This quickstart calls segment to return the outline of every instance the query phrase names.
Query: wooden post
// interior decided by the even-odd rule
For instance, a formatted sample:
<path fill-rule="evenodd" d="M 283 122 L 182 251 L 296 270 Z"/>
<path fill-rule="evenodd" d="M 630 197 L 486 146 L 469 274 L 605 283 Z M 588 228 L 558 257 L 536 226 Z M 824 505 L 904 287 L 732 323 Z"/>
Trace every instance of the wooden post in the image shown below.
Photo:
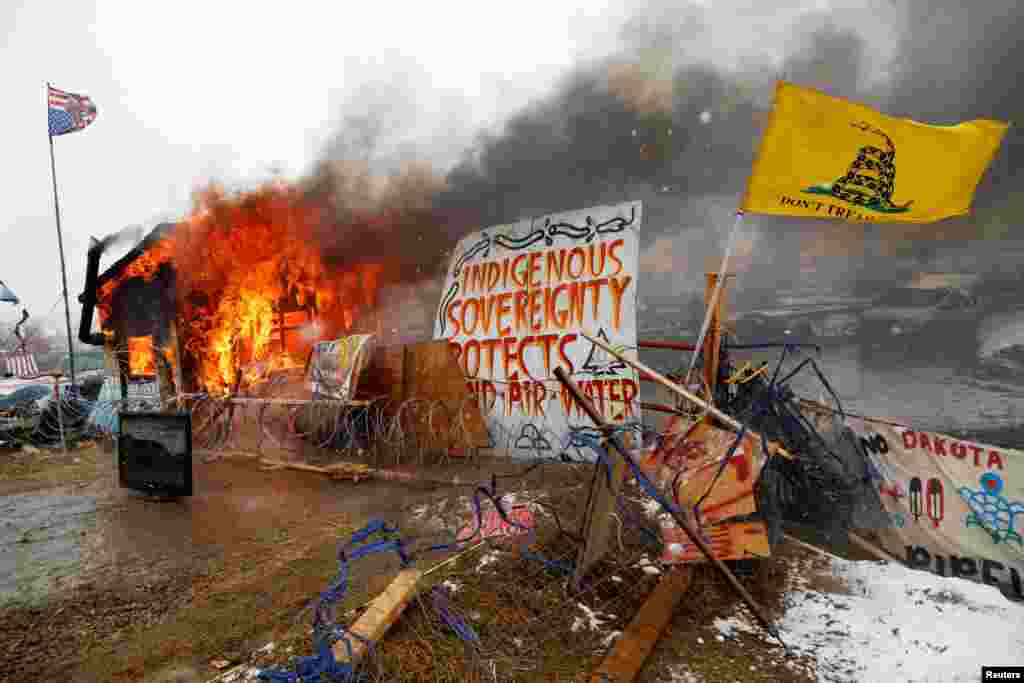
<path fill-rule="evenodd" d="M 585 509 L 581 532 L 584 542 L 578 552 L 574 581 L 578 586 L 587 573 L 606 555 L 612 536 L 611 515 L 614 511 L 617 497 L 626 473 L 627 463 L 620 457 L 609 463 L 611 470 L 610 484 L 604 465 L 599 462 L 595 465 Z"/>
<path fill-rule="evenodd" d="M 176 391 L 172 391 L 174 382 L 173 377 L 172 361 L 168 358 L 169 344 L 158 345 L 158 337 L 154 334 L 153 354 L 156 371 L 160 412 L 174 412 L 173 401 Z"/>
<path fill-rule="evenodd" d="M 184 379 L 182 365 L 182 356 L 177 329 L 177 321 L 176 317 L 172 317 L 169 322 L 169 334 L 173 366 L 173 381 L 175 388 L 176 398 L 175 405 L 178 412 L 183 408 L 180 396 L 186 392 L 184 385 Z"/>
<path fill-rule="evenodd" d="M 721 332 L 722 321 L 726 319 L 726 286 L 731 275 L 726 275 L 725 280 L 719 293 L 717 304 L 714 311 L 712 311 L 708 331 L 704 344 L 704 380 L 709 392 L 707 398 L 709 404 L 714 405 L 714 398 L 719 368 L 720 354 L 722 337 Z M 718 281 L 718 273 L 708 272 L 706 278 L 705 304 L 709 306 Z M 706 419 L 709 423 L 713 421 L 709 415 Z"/>
<path fill-rule="evenodd" d="M 122 339 L 126 339 L 125 335 L 118 333 L 115 337 L 115 353 L 118 376 L 120 384 L 120 392 L 122 400 L 127 400 L 128 395 L 129 361 L 128 356 L 127 341 L 122 347 Z"/>
<path fill-rule="evenodd" d="M 591 683 L 629 683 L 634 681 L 661 635 L 670 622 L 674 612 L 684 596 L 690 582 L 691 570 L 688 566 L 672 567 L 661 579 L 625 631 L 617 641 L 612 651 L 590 678 Z"/>

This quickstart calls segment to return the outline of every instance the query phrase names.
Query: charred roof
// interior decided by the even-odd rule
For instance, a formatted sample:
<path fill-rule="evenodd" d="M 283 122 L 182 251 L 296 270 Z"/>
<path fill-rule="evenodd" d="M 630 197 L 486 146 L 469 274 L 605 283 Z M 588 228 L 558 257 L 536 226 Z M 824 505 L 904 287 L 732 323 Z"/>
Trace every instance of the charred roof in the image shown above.
<path fill-rule="evenodd" d="M 108 267 L 105 271 L 98 276 L 96 286 L 98 288 L 108 281 L 117 277 L 135 260 L 156 243 L 168 236 L 177 224 L 173 223 L 160 223 L 133 248 L 127 253 Z"/>

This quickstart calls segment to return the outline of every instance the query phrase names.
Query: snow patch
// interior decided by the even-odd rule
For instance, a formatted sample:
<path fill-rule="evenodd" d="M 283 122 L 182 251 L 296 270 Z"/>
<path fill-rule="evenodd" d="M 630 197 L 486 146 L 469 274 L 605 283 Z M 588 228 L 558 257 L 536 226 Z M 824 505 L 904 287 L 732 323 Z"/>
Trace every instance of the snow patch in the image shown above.
<path fill-rule="evenodd" d="M 253 667 L 241 667 L 224 674 L 216 680 L 215 678 L 216 683 L 248 683 L 258 681 L 261 669 Z"/>
<path fill-rule="evenodd" d="M 605 638 L 602 642 L 602 646 L 605 648 L 611 647 L 612 643 L 623 633 L 617 630 L 609 632 Z"/>
<path fill-rule="evenodd" d="M 586 627 L 592 631 L 597 631 L 608 621 L 614 619 L 613 615 L 603 614 L 595 610 L 592 610 L 582 603 L 577 603 L 578 608 L 584 613 L 584 617 L 577 617 L 574 622 L 571 628 L 572 632 L 578 632 L 581 628 Z"/>
<path fill-rule="evenodd" d="M 493 550 L 490 552 L 485 554 L 481 557 L 476 571 L 480 571 L 493 564 L 497 563 L 499 556 L 499 551 Z"/>
<path fill-rule="evenodd" d="M 641 504 L 645 515 L 651 520 L 659 522 L 663 527 L 668 526 L 673 526 L 675 523 L 671 515 L 665 511 L 659 502 L 652 498 L 646 498 Z"/>
<path fill-rule="evenodd" d="M 701 683 L 701 679 L 693 673 L 681 668 L 670 668 L 669 671 L 670 676 L 669 683 Z"/>
<path fill-rule="evenodd" d="M 740 620 L 734 618 L 726 619 L 717 618 L 713 620 L 713 625 L 720 635 L 716 637 L 721 641 L 725 638 L 733 638 L 738 631 L 743 631 L 748 630 L 748 625 Z"/>
<path fill-rule="evenodd" d="M 660 569 L 650 561 L 649 557 L 643 556 L 634 566 L 641 569 L 646 573 L 650 575 L 658 575 L 662 573 Z"/>
<path fill-rule="evenodd" d="M 981 662 L 995 662 L 1009 666 L 1024 666 L 1024 609 L 1010 602 L 994 587 L 909 569 L 895 564 L 831 560 L 828 567 L 835 576 L 844 580 L 852 594 L 841 595 L 807 589 L 805 580 L 793 579 L 806 587 L 793 590 L 785 598 L 786 612 L 778 628 L 784 641 L 795 653 L 812 657 L 816 661 L 818 680 L 861 682 L 895 680 L 915 682 L 936 681 L 977 681 Z M 718 638 L 729 637 L 739 631 L 765 634 L 742 609 L 730 618 L 715 620 Z M 803 573 L 802 568 L 792 567 L 790 576 Z"/>

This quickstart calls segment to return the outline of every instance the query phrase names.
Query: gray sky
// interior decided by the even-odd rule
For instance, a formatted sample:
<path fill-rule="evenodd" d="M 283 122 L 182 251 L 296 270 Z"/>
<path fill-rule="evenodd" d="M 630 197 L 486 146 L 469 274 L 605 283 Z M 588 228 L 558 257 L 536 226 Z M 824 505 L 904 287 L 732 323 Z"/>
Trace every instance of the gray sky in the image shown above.
<path fill-rule="evenodd" d="M 5 112 L 0 141 L 5 154 L 0 180 L 6 191 L 0 210 L 0 276 L 20 297 L 33 316 L 63 330 L 59 264 L 45 123 L 45 84 L 92 97 L 100 115 L 88 129 L 54 139 L 73 326 L 77 322 L 88 241 L 133 224 L 151 225 L 186 215 L 191 189 L 213 177 L 232 183 L 252 184 L 268 177 L 273 166 L 294 180 L 309 168 L 368 85 L 387 82 L 411 99 L 405 112 L 396 115 L 391 144 L 405 144 L 442 167 L 456 160 L 482 127 L 496 127 L 512 113 L 553 90 L 574 65 L 617 52 L 621 26 L 638 10 L 662 24 L 680 19 L 641 0 L 600 0 L 574 4 L 535 0 L 506 3 L 457 2 L 351 3 L 293 0 L 286 4 L 183 0 L 171 4 L 117 0 L 85 0 L 55 4 L 0 1 L 0 62 L 4 67 Z M 710 60 L 725 68 L 741 68 L 744 59 L 779 59 L 788 48 L 787 35 L 804 14 L 830 7 L 824 0 L 702 2 L 707 24 L 680 47 L 687 59 Z M 865 5 L 885 0 L 835 1 L 831 9 L 839 19 L 870 28 L 876 45 L 893 45 L 893 33 Z M 14 321 L 19 310 L 0 303 L 0 321 Z"/>
<path fill-rule="evenodd" d="M 294 0 L 287 3 L 213 2 L 137 3 L 109 0 L 52 3 L 0 2 L 0 64 L 4 65 L 5 113 L 0 139 L 5 158 L 0 183 L 6 190 L 0 209 L 0 277 L 16 292 L 33 315 L 62 323 L 59 265 L 45 121 L 45 83 L 94 98 L 99 118 L 86 130 L 55 138 L 56 165 L 71 299 L 81 293 L 89 235 L 99 237 L 131 224 L 150 226 L 162 218 L 180 217 L 188 210 L 191 188 L 211 176 L 244 183 L 268 177 L 271 165 L 279 165 L 287 177 L 297 177 L 315 159 L 340 120 L 346 100 L 362 85 L 383 80 L 407 84 L 422 115 L 409 135 L 430 140 L 442 132 L 452 153 L 466 146 L 474 129 L 495 123 L 548 88 L 566 68 L 612 40 L 625 8 L 611 0 L 583 3 L 582 9 L 534 0 L 510 4 L 470 2 L 340 3 Z M 0 320 L 15 319 L 19 311 L 3 303 Z M 78 319 L 78 304 L 72 300 L 72 324 Z"/>

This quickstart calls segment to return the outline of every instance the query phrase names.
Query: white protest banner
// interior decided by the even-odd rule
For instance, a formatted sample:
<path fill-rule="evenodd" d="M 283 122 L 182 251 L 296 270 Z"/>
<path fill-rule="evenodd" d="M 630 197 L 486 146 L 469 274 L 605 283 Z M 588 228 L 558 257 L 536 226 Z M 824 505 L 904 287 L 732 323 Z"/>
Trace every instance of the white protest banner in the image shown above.
<path fill-rule="evenodd" d="M 345 337 L 335 340 L 315 344 L 312 351 L 309 369 L 309 387 L 314 393 L 331 398 L 343 400 L 352 400 L 359 377 L 368 360 L 372 335 L 364 334 Z"/>
<path fill-rule="evenodd" d="M 630 203 L 543 216 L 472 233 L 459 242 L 450 262 L 435 323 L 434 339 L 447 340 L 457 353 L 470 390 L 479 398 L 493 447 L 524 455 L 554 455 L 564 444 L 572 428 L 594 427 L 553 374 L 556 367 L 563 366 L 611 423 L 639 420 L 638 401 L 639 386 L 636 372 L 580 336 L 584 330 L 620 348 L 635 349 L 638 258 L 638 231 L 643 213 L 640 202 Z"/>
<path fill-rule="evenodd" d="M 848 419 L 847 424 L 856 432 L 872 466 L 872 472 L 893 528 L 877 531 L 884 548 L 913 567 L 928 569 L 942 575 L 969 578 L 998 586 L 1007 596 L 1024 599 L 1024 452 L 968 442 L 948 436 L 866 419 Z"/>

